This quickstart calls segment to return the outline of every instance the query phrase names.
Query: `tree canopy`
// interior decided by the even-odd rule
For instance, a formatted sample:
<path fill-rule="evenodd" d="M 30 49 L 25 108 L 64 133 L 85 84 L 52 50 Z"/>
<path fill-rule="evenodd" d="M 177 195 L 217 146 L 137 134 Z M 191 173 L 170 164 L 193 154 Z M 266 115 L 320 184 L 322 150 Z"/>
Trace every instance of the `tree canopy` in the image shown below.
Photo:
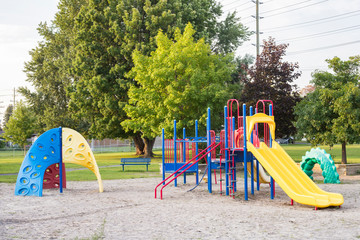
<path fill-rule="evenodd" d="M 74 47 L 72 44 L 74 19 L 77 15 L 80 8 L 85 2 L 85 0 L 63 0 L 58 4 L 59 12 L 56 13 L 54 21 L 50 24 L 46 23 L 40 23 L 38 29 L 39 33 L 43 39 L 36 47 L 29 52 L 31 60 L 25 63 L 24 71 L 27 76 L 27 81 L 31 83 L 35 90 L 33 92 L 25 87 L 20 87 L 19 92 L 26 98 L 27 102 L 36 116 L 36 127 L 38 134 L 55 127 L 64 126 L 76 129 L 80 132 L 85 133 L 88 127 L 86 121 L 74 117 L 74 112 L 70 112 L 68 106 L 70 98 L 67 92 L 68 89 L 77 78 L 71 72 L 71 62 L 74 57 Z"/>
<path fill-rule="evenodd" d="M 11 103 L 6 109 L 4 114 L 3 123 L 3 127 L 5 127 L 11 116 L 13 112 L 13 106 Z"/>
<path fill-rule="evenodd" d="M 108 1 L 90 0 L 60 0 L 59 11 L 51 24 L 40 24 L 39 33 L 45 39 L 30 53 L 32 58 L 26 65 L 25 70 L 28 76 L 28 81 L 32 82 L 35 87 L 35 92 L 31 92 L 27 89 L 21 90 L 29 102 L 43 117 L 38 124 L 45 130 L 56 125 L 70 126 L 91 137 L 101 139 L 106 137 L 111 138 L 126 138 L 132 135 L 137 140 L 141 133 L 125 133 L 121 123 L 128 118 L 123 107 L 129 102 L 127 93 L 130 86 L 138 86 L 127 74 L 133 66 L 132 53 L 135 49 L 143 54 L 148 55 L 156 48 L 155 37 L 160 29 L 170 37 L 174 35 L 176 27 L 183 31 L 188 22 L 192 23 L 195 30 L 194 39 L 203 38 L 211 47 L 213 51 L 224 54 L 235 50 L 249 36 L 249 32 L 233 14 L 228 14 L 224 20 L 218 20 L 222 13 L 220 4 L 213 0 L 112 0 Z"/>
<path fill-rule="evenodd" d="M 76 56 L 74 62 L 74 71 L 79 78 L 76 82 L 69 106 L 75 107 L 83 114 L 91 119 L 90 132 L 94 134 L 99 138 L 110 137 L 129 136 L 123 130 L 120 123 L 128 118 L 123 109 L 128 100 L 127 92 L 130 86 L 138 84 L 127 77 L 127 73 L 132 69 L 133 63 L 131 56 L 133 51 L 136 50 L 146 55 L 155 49 L 155 37 L 159 29 L 168 35 L 172 37 L 177 27 L 183 30 L 188 22 L 192 23 L 196 32 L 193 36 L 197 39 L 203 37 L 216 51 L 224 53 L 234 50 L 249 34 L 244 26 L 238 22 L 234 15 L 230 15 L 223 21 L 219 22 L 217 18 L 221 15 L 221 6 L 212 0 L 197 0 L 193 1 L 187 0 L 154 1 L 144 0 L 140 1 L 128 0 L 124 1 L 112 1 L 99 3 L 95 1 L 89 1 L 88 5 L 84 6 L 81 10 L 75 24 L 77 34 L 75 38 L 76 48 Z M 222 34 L 220 39 L 218 34 L 221 28 Z"/>
<path fill-rule="evenodd" d="M 254 106 L 259 99 L 267 99 L 272 100 L 275 105 L 273 109 L 277 125 L 276 136 L 281 137 L 289 136 L 295 134 L 296 130 L 293 124 L 294 118 L 294 112 L 293 108 L 300 99 L 299 95 L 296 90 L 296 85 L 292 84 L 300 75 L 301 73 L 297 71 L 299 67 L 297 63 L 290 63 L 283 60 L 283 58 L 286 54 L 287 44 L 279 44 L 278 46 L 273 38 L 269 38 L 268 41 L 264 40 L 264 45 L 263 50 L 256 60 L 255 65 L 254 65 L 248 69 L 249 78 L 243 78 L 244 84 L 244 89 L 241 98 L 241 100 L 250 106 Z"/>
<path fill-rule="evenodd" d="M 173 120 L 176 119 L 179 131 L 185 126 L 188 130 L 194 129 L 195 119 L 199 120 L 200 125 L 205 126 L 207 114 L 206 107 L 212 107 L 212 124 L 213 130 L 221 126 L 223 108 L 229 96 L 229 87 L 227 87 L 231 81 L 231 75 L 233 71 L 232 58 L 212 53 L 209 45 L 202 39 L 195 41 L 194 36 L 195 31 L 189 23 L 181 35 L 180 29 L 176 29 L 174 40 L 170 39 L 161 30 L 156 37 L 157 49 L 148 56 L 138 51 L 133 52 L 134 67 L 128 76 L 133 76 L 139 86 L 131 86 L 129 92 L 129 103 L 125 108 L 126 113 L 131 118 L 126 120 L 121 124 L 128 130 L 142 133 L 143 137 L 153 139 L 161 134 L 161 129 L 164 128 L 168 137 L 172 136 L 173 130 Z"/>
<path fill-rule="evenodd" d="M 12 143 L 17 144 L 24 148 L 25 152 L 25 147 L 29 142 L 26 140 L 31 137 L 34 132 L 35 128 L 35 122 L 34 115 L 30 108 L 25 106 L 25 105 L 21 100 L 16 106 L 16 107 L 8 122 L 4 128 L 4 132 L 3 136 L 7 141 L 11 141 Z"/>
<path fill-rule="evenodd" d="M 337 57 L 331 59 L 327 59 L 328 67 L 334 72 L 321 71 L 317 71 L 312 74 L 313 79 L 312 82 L 316 88 L 314 92 L 308 94 L 295 108 L 296 118 L 296 126 L 300 135 L 306 137 L 306 139 L 314 145 L 320 144 L 333 145 L 337 143 L 342 143 L 342 163 L 346 163 L 346 144 L 356 143 L 360 143 L 360 75 L 359 71 L 360 63 L 360 56 L 349 57 L 349 60 L 344 61 Z"/>

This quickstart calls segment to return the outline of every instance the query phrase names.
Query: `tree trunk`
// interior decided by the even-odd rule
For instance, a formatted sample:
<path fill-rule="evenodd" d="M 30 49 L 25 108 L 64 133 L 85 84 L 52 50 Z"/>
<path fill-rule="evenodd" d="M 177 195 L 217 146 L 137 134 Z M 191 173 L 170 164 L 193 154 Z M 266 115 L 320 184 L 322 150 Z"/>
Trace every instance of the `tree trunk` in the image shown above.
<path fill-rule="evenodd" d="M 24 156 L 26 156 L 26 145 L 24 143 Z"/>
<path fill-rule="evenodd" d="M 346 142 L 343 142 L 342 145 L 342 164 L 347 164 L 346 148 Z"/>
<path fill-rule="evenodd" d="M 136 151 L 136 155 L 143 155 L 144 153 L 144 149 L 145 145 L 142 138 L 141 137 L 140 133 L 137 133 L 134 137 L 133 135 L 133 139 Z"/>
<path fill-rule="evenodd" d="M 144 139 L 145 144 L 144 151 L 145 149 L 144 153 L 144 157 L 153 157 L 154 155 L 152 150 L 154 145 L 155 141 L 156 138 L 153 139 L 145 138 Z"/>

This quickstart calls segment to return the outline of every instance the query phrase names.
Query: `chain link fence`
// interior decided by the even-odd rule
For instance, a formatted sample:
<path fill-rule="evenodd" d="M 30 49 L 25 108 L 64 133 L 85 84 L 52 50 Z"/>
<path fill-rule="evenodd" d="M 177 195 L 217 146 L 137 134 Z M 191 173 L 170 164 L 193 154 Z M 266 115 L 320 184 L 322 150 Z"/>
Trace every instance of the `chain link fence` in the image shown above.
<path fill-rule="evenodd" d="M 23 148 L 19 148 L 15 147 L 13 148 L 0 148 L 0 158 L 11 158 L 20 157 L 24 157 L 24 150 Z M 29 150 L 30 146 L 29 146 L 27 147 L 26 148 L 26 153 Z"/>
<path fill-rule="evenodd" d="M 87 140 L 91 148 L 94 153 L 118 152 L 131 152 L 135 151 L 134 143 L 130 140 L 107 139 L 101 140 L 91 139 L 93 140 Z"/>
<path fill-rule="evenodd" d="M 135 152 L 135 148 L 134 144 L 132 140 L 106 139 L 102 140 L 90 139 L 92 140 L 87 140 L 88 143 L 94 153 L 120 152 Z M 8 147 L 4 148 L 0 148 L 0 158 L 5 158 L 24 157 L 24 150 L 23 148 L 15 147 Z M 157 137 L 155 142 L 154 145 L 153 149 L 161 149 L 162 145 L 161 144 L 161 138 Z M 26 152 L 30 149 L 31 145 L 26 146 Z"/>

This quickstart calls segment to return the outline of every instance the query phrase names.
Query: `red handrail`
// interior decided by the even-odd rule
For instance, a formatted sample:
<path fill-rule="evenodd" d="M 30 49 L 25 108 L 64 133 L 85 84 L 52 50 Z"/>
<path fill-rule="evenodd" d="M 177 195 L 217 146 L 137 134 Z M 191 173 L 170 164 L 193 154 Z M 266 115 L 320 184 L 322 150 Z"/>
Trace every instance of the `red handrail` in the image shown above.
<path fill-rule="evenodd" d="M 178 177 L 182 175 L 185 172 L 191 167 L 198 162 L 215 148 L 219 146 L 221 143 L 216 144 L 216 141 L 209 146 L 194 157 L 180 168 L 173 173 L 168 177 L 158 184 L 155 188 L 155 198 L 157 198 L 157 188 L 162 184 L 181 170 L 191 162 L 197 158 L 202 154 L 204 155 L 202 156 L 185 169 L 179 174 L 177 175 L 162 187 L 160 191 L 160 197 L 162 200 L 162 192 L 164 187 L 165 187 L 173 181 Z M 207 148 L 208 150 L 210 147 L 210 150 L 206 152 Z M 207 152 L 204 154 L 202 153 Z"/>
<path fill-rule="evenodd" d="M 227 114 L 228 128 L 228 133 L 227 133 L 229 137 L 228 139 L 230 148 L 235 147 L 233 146 L 234 138 L 234 133 L 235 129 L 233 129 L 232 119 L 233 117 L 233 103 L 236 103 L 237 117 L 238 118 L 240 115 L 240 111 L 239 104 L 238 100 L 234 99 L 229 99 L 227 103 L 227 110 L 228 110 Z M 240 126 L 240 122 L 238 121 L 238 129 Z M 239 119 L 234 119 L 236 120 L 234 121 L 238 120 Z"/>
<path fill-rule="evenodd" d="M 220 143 L 217 144 L 217 145 L 212 148 L 208 151 L 202 156 L 189 166 L 177 175 L 167 183 L 161 188 L 160 192 L 161 200 L 163 197 L 163 189 L 178 177 L 180 176 L 195 164 L 198 162 L 208 154 L 214 149 L 216 149 L 216 147 L 220 146 Z M 192 160 L 188 162 L 183 166 L 184 167 L 185 166 L 192 161 Z M 212 143 L 207 149 L 213 145 Z M 182 167 L 178 169 L 178 171 L 182 168 Z"/>

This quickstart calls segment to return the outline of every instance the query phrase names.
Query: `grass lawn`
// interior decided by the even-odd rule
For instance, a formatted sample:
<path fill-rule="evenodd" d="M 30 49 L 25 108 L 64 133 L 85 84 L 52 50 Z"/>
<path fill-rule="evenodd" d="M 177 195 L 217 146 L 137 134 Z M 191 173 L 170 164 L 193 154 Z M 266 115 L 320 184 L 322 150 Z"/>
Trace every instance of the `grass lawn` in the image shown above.
<path fill-rule="evenodd" d="M 135 157 L 134 152 L 103 153 L 94 154 L 97 163 L 99 167 L 100 173 L 103 180 L 114 179 L 123 179 L 136 178 L 155 177 L 160 176 L 160 172 L 161 154 L 161 150 L 154 150 L 155 157 L 152 160 L 147 173 L 145 165 L 134 166 L 136 165 L 129 166 L 125 166 L 125 170 L 123 173 L 120 163 L 120 158 L 128 158 Z M 24 156 L 17 156 L 13 157 L 6 153 L 0 151 L 0 174 L 14 173 L 18 173 L 19 169 L 24 158 Z M 89 169 L 80 170 L 85 167 L 75 164 L 66 164 L 66 169 L 71 169 L 72 171 L 66 171 L 66 177 L 68 181 L 79 181 L 96 180 L 95 176 Z M 16 181 L 17 175 L 0 175 L 0 182 L 15 183 Z M 102 168 L 102 166 L 112 166 L 117 165 L 118 166 Z M 79 170 L 73 170 L 78 168 Z"/>
<path fill-rule="evenodd" d="M 300 144 L 290 144 L 288 145 L 282 145 L 286 152 L 291 156 L 294 161 L 299 162 L 302 160 L 302 156 L 304 156 L 306 152 L 306 151 L 310 151 L 312 147 L 310 145 Z M 347 151 L 347 160 L 349 164 L 352 163 L 360 163 L 360 144 L 353 144 L 351 145 L 347 145 L 346 149 Z M 329 146 L 317 146 L 324 150 L 331 155 L 335 163 L 341 163 L 342 154 L 341 153 L 341 145 L 336 145 L 330 150 Z"/>
<path fill-rule="evenodd" d="M 155 156 L 152 160 L 147 173 L 146 167 L 142 165 L 138 166 L 125 166 L 125 170 L 123 173 L 120 163 L 120 158 L 126 158 L 135 157 L 134 152 L 102 153 L 95 154 L 95 158 L 100 169 L 101 176 L 103 180 L 112 179 L 118 179 L 141 178 L 160 176 L 161 150 L 154 150 Z M 0 151 L 0 174 L 12 173 L 16 173 L 18 172 L 24 157 L 18 154 L 14 155 Z M 66 176 L 68 181 L 77 181 L 96 180 L 95 175 L 87 169 L 81 171 L 82 166 L 73 164 L 66 164 L 66 168 L 73 171 L 67 171 Z M 311 149 L 311 145 L 299 144 L 290 144 L 288 145 L 281 145 L 285 150 L 296 162 L 300 162 L 305 153 Z M 347 151 L 348 163 L 360 163 L 360 144 L 356 144 L 352 145 L 347 145 Z M 319 146 L 327 151 L 326 152 L 332 155 L 333 159 L 336 163 L 341 163 L 341 145 L 336 145 L 330 150 L 328 146 Z M 0 182 L 16 183 L 17 175 L 2 175 L 0 178 Z M 106 167 L 102 168 L 102 166 L 114 166 L 112 167 Z"/>

